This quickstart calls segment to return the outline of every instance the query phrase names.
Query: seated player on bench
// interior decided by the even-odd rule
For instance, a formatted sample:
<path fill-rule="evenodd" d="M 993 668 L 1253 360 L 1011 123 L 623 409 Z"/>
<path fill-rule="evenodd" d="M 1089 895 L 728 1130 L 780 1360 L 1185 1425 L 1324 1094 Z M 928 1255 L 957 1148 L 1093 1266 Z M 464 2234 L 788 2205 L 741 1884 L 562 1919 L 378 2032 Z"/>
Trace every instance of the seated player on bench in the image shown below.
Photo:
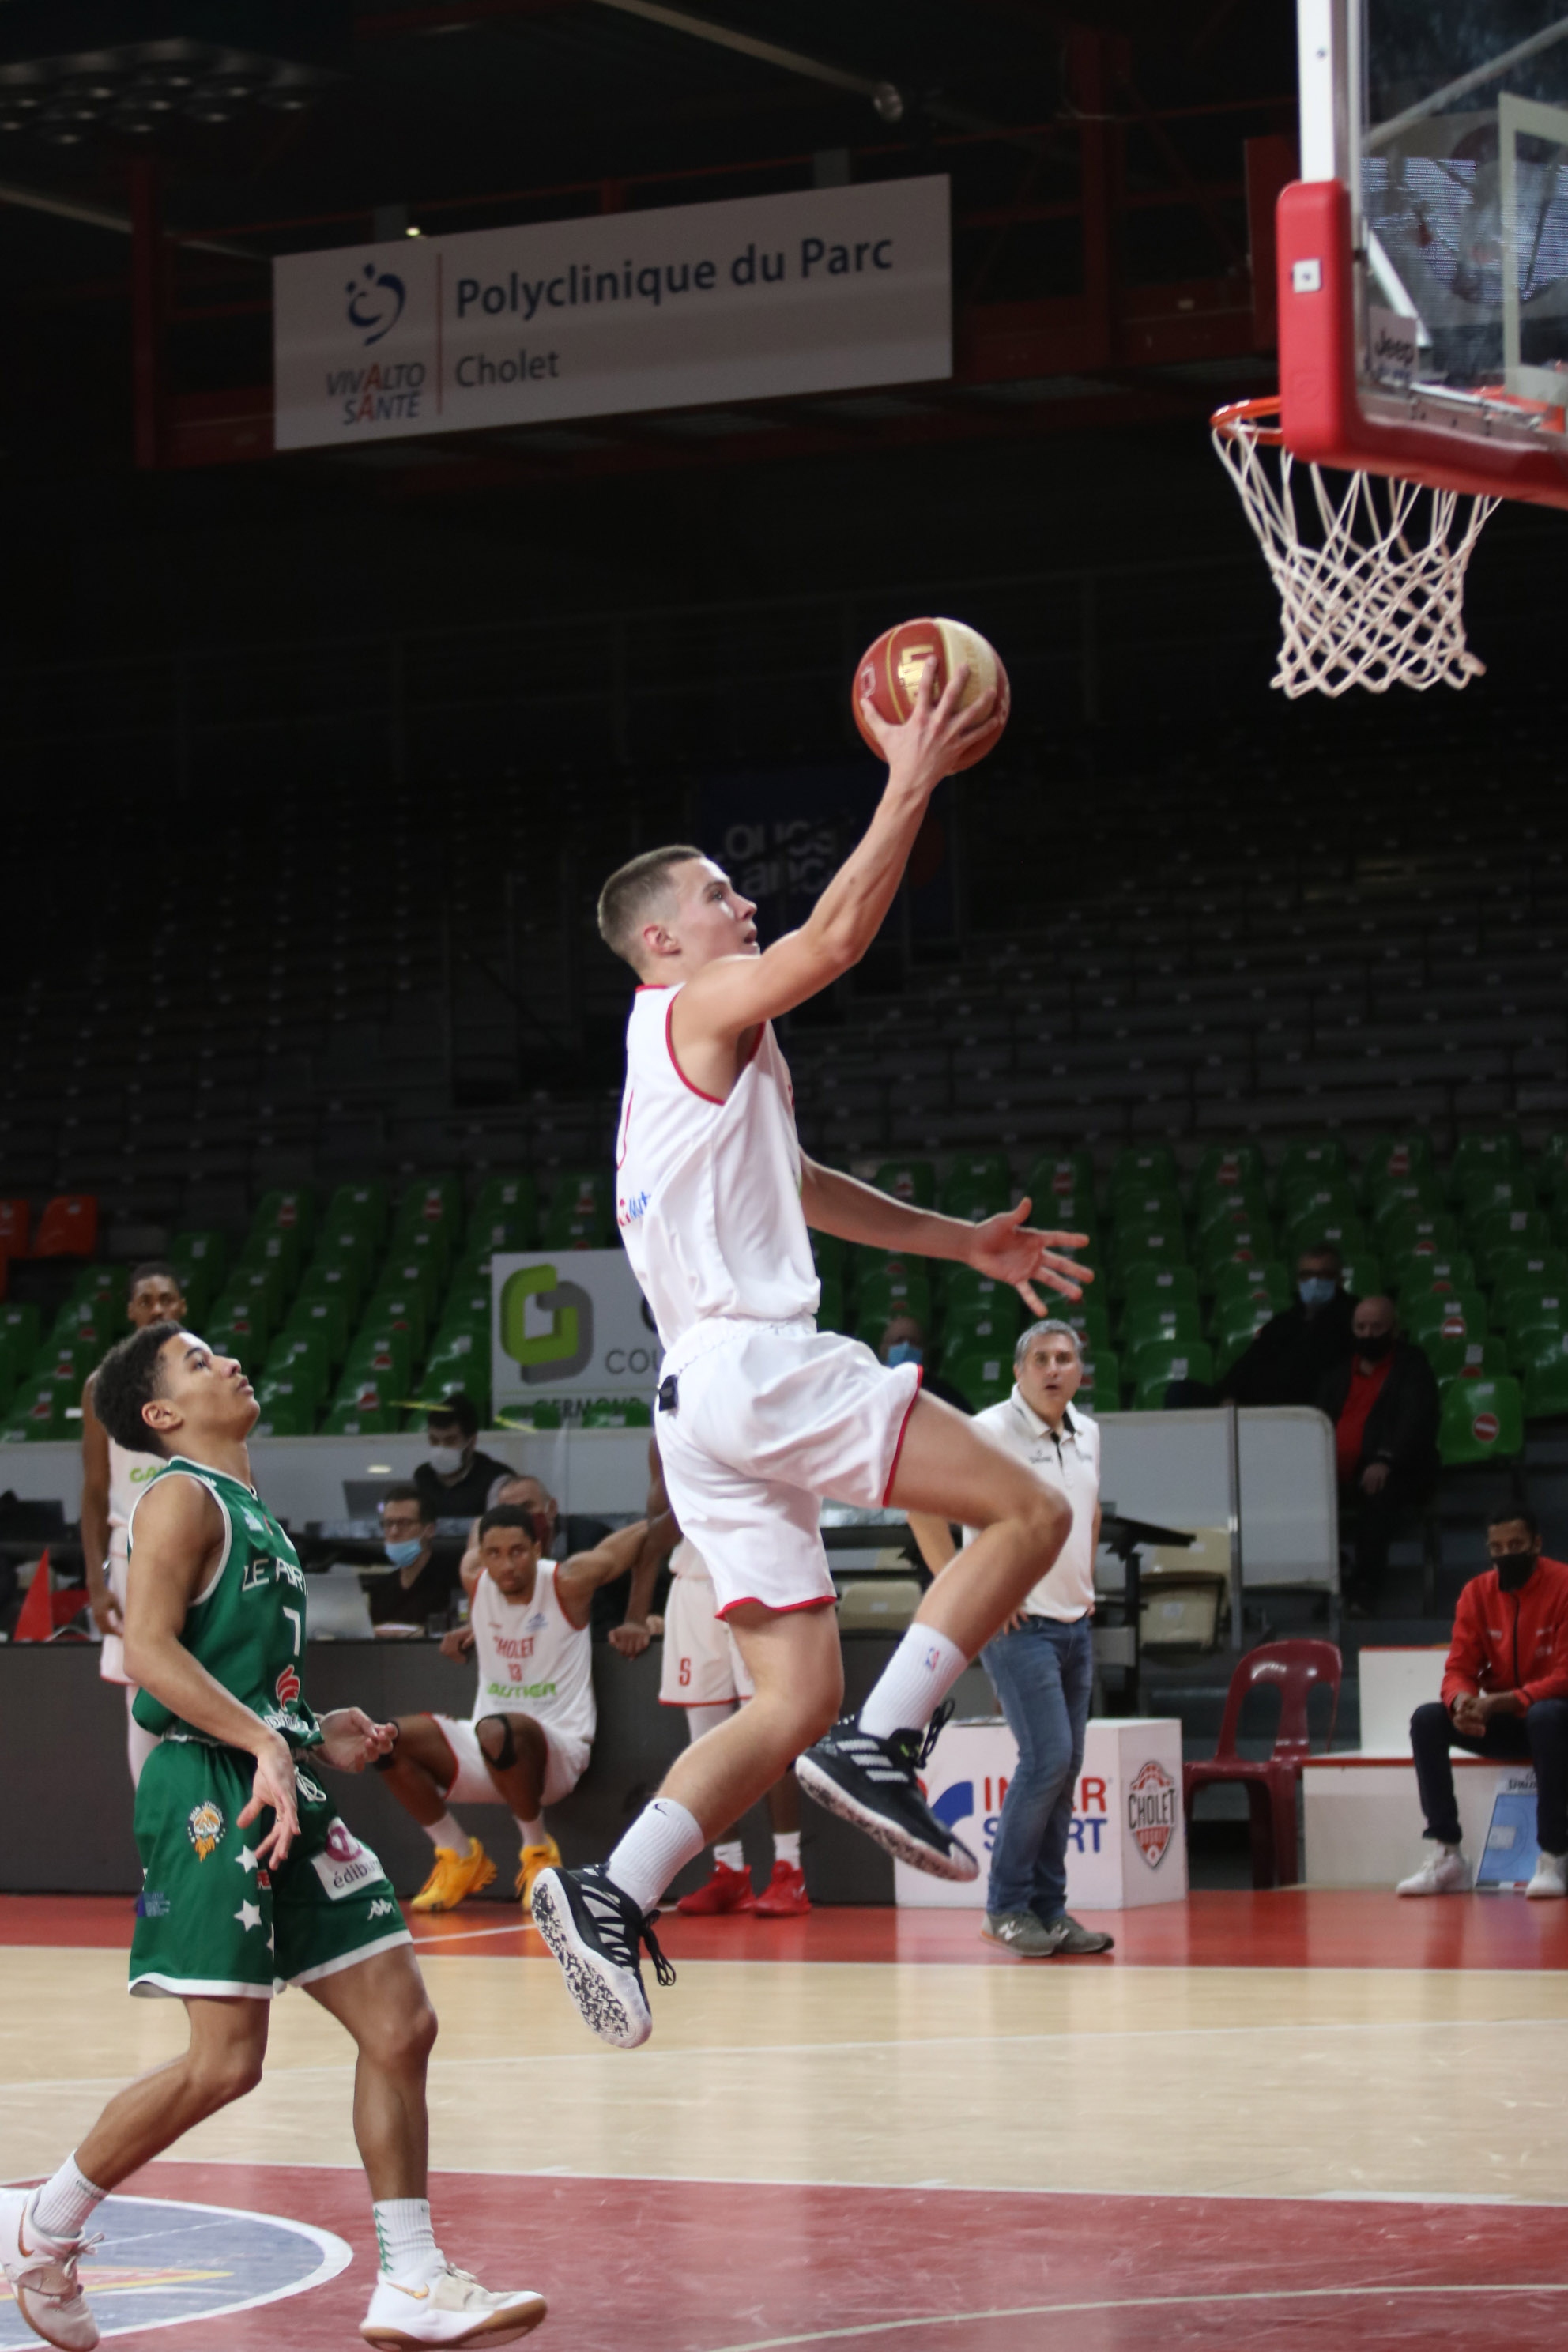
<path fill-rule="evenodd" d="M 451 1813 L 453 1804 L 505 1804 L 518 1822 L 522 1840 L 516 1889 L 527 1915 L 537 1872 L 562 1858 L 543 1822 L 545 1809 L 568 1796 L 588 1763 L 596 1719 L 592 1680 L 589 1622 L 593 1592 L 638 1565 L 647 1551 L 672 1539 L 644 1519 L 610 1535 L 596 1548 L 555 1564 L 544 1555 L 545 1527 L 540 1516 L 520 1506 L 502 1504 L 479 1517 L 478 1557 L 466 1556 L 462 1579 L 470 1597 L 470 1624 L 444 1637 L 442 1654 L 456 1658 L 474 1653 L 479 1676 L 473 1715 L 465 1720 L 430 1712 L 398 1718 L 395 1748 L 379 1765 L 393 1792 L 436 1847 L 435 1866 L 410 1907 L 420 1912 L 449 1910 L 495 1880 L 496 1865 Z"/>

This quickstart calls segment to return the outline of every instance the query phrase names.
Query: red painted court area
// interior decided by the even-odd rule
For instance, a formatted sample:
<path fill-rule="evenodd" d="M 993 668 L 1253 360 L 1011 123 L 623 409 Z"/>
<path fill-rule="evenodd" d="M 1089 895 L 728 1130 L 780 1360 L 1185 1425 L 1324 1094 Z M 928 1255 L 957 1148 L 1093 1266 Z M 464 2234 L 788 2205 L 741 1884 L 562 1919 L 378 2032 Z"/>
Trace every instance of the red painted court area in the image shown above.
<path fill-rule="evenodd" d="M 1198 1892 L 1185 1902 L 1130 1912 L 1080 1915 L 1116 1937 L 1116 1951 L 1102 1959 L 1044 1965 L 1158 1967 L 1568 1969 L 1568 1904 L 1530 1902 L 1513 1894 L 1404 1901 L 1385 1892 L 1290 1889 L 1264 1893 Z M 668 1913 L 660 1924 L 660 1938 L 673 1959 L 1026 1966 L 980 1937 L 978 1912 L 832 1906 L 800 1920 L 767 1921 L 746 1916 L 697 1921 Z M 0 1945 L 129 1948 L 134 1908 L 130 1897 L 0 1896 Z M 413 1922 L 420 1948 L 450 1956 L 543 1955 L 542 1944 L 507 1905 L 475 1902 L 455 1912 Z"/>
<path fill-rule="evenodd" d="M 1065 2341 L 1094 2352 L 1406 2352 L 1422 2344 L 1461 2343 L 1478 2352 L 1555 2352 L 1568 2326 L 1568 2250 L 1558 2210 L 1347 2202 L 1079 2196 L 444 2174 L 431 2184 L 437 2230 L 450 2254 L 493 2283 L 535 2286 L 551 2298 L 551 2317 L 538 2341 L 556 2352 L 760 2352 L 765 2347 L 865 2343 L 947 2352 L 998 2352 Z M 309 2217 L 353 2243 L 355 2260 L 337 2279 L 281 2304 L 199 2324 L 190 2352 L 322 2352 L 357 2340 L 372 2261 L 362 2182 L 350 2171 L 160 2163 L 126 2183 L 129 2191 Z"/>

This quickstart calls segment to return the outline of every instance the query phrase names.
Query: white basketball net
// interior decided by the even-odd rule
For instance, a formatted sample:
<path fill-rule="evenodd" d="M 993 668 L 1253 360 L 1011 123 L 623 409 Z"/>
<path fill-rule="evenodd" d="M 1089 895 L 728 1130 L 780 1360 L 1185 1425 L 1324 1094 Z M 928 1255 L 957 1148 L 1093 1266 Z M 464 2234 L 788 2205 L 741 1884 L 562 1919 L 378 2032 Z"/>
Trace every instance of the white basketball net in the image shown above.
<path fill-rule="evenodd" d="M 1314 690 L 1335 698 L 1358 686 L 1381 694 L 1396 682 L 1422 691 L 1439 682 L 1459 690 L 1486 666 L 1468 649 L 1462 612 L 1465 571 L 1481 530 L 1499 499 L 1426 488 L 1413 482 L 1352 472 L 1336 492 L 1316 464 L 1305 466 L 1313 494 L 1310 509 L 1299 516 L 1291 453 L 1279 443 L 1273 419 L 1241 416 L 1232 410 L 1215 426 L 1213 439 L 1236 484 L 1281 599 L 1282 628 L 1279 667 L 1271 684 L 1292 699 Z"/>

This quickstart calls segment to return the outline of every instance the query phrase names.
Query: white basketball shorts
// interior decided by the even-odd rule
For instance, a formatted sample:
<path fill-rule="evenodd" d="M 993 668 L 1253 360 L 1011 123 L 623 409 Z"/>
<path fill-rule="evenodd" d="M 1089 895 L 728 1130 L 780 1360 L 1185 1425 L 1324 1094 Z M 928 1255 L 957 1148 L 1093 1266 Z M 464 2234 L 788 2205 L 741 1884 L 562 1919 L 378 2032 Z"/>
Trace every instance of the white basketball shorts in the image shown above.
<path fill-rule="evenodd" d="M 451 1751 L 454 1775 L 445 1792 L 448 1804 L 497 1804 L 502 1801 L 488 1770 L 473 1721 L 431 1714 L 429 1718 Z M 589 1742 L 563 1740 L 548 1724 L 534 1717 L 546 1738 L 548 1761 L 541 1804 L 546 1806 L 559 1802 L 571 1793 L 587 1765 L 591 1751 Z"/>
<path fill-rule="evenodd" d="M 101 1678 L 132 1689 L 135 1687 L 124 1670 L 122 1636 L 110 1633 L 103 1636 L 100 1647 L 100 1674 Z M 106 1580 L 119 1605 L 122 1623 L 126 1606 L 128 1561 L 125 1555 L 112 1548 L 106 1567 Z"/>
<path fill-rule="evenodd" d="M 665 1612 L 665 1629 L 659 1700 L 662 1705 L 687 1707 L 729 1705 L 752 1697 L 755 1687 L 731 1628 L 717 1615 L 713 1583 L 704 1565 L 687 1565 L 673 1576 Z M 685 1542 L 677 1549 L 696 1561 L 695 1548 Z"/>
<path fill-rule="evenodd" d="M 699 1549 L 711 1578 L 720 1618 L 748 1601 L 777 1612 L 824 1605 L 836 1596 L 818 1527 L 821 1497 L 873 1507 L 885 1504 L 920 1383 L 919 1367 L 885 1368 L 866 1345 L 804 1322 L 765 1325 L 738 1318 L 707 1319 L 681 1337 L 664 1360 L 664 1376 L 676 1378 L 676 1411 L 658 1407 L 655 1426 L 668 1493 L 681 1528 Z"/>

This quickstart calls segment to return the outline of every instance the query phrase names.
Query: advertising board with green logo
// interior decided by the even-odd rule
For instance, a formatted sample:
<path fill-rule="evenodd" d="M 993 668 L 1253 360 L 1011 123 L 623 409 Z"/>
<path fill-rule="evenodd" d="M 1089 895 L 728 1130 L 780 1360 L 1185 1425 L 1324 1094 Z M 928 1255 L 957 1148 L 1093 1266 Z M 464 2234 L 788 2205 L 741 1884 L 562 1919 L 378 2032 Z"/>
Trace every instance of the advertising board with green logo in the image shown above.
<path fill-rule="evenodd" d="M 565 1421 L 577 1420 L 585 1407 L 600 1400 L 651 1399 L 657 1384 L 659 1349 L 652 1320 L 623 1250 L 618 1249 L 496 1255 L 492 1261 L 492 1398 L 499 1413 L 526 1419 L 536 1403 L 557 1404 Z"/>

